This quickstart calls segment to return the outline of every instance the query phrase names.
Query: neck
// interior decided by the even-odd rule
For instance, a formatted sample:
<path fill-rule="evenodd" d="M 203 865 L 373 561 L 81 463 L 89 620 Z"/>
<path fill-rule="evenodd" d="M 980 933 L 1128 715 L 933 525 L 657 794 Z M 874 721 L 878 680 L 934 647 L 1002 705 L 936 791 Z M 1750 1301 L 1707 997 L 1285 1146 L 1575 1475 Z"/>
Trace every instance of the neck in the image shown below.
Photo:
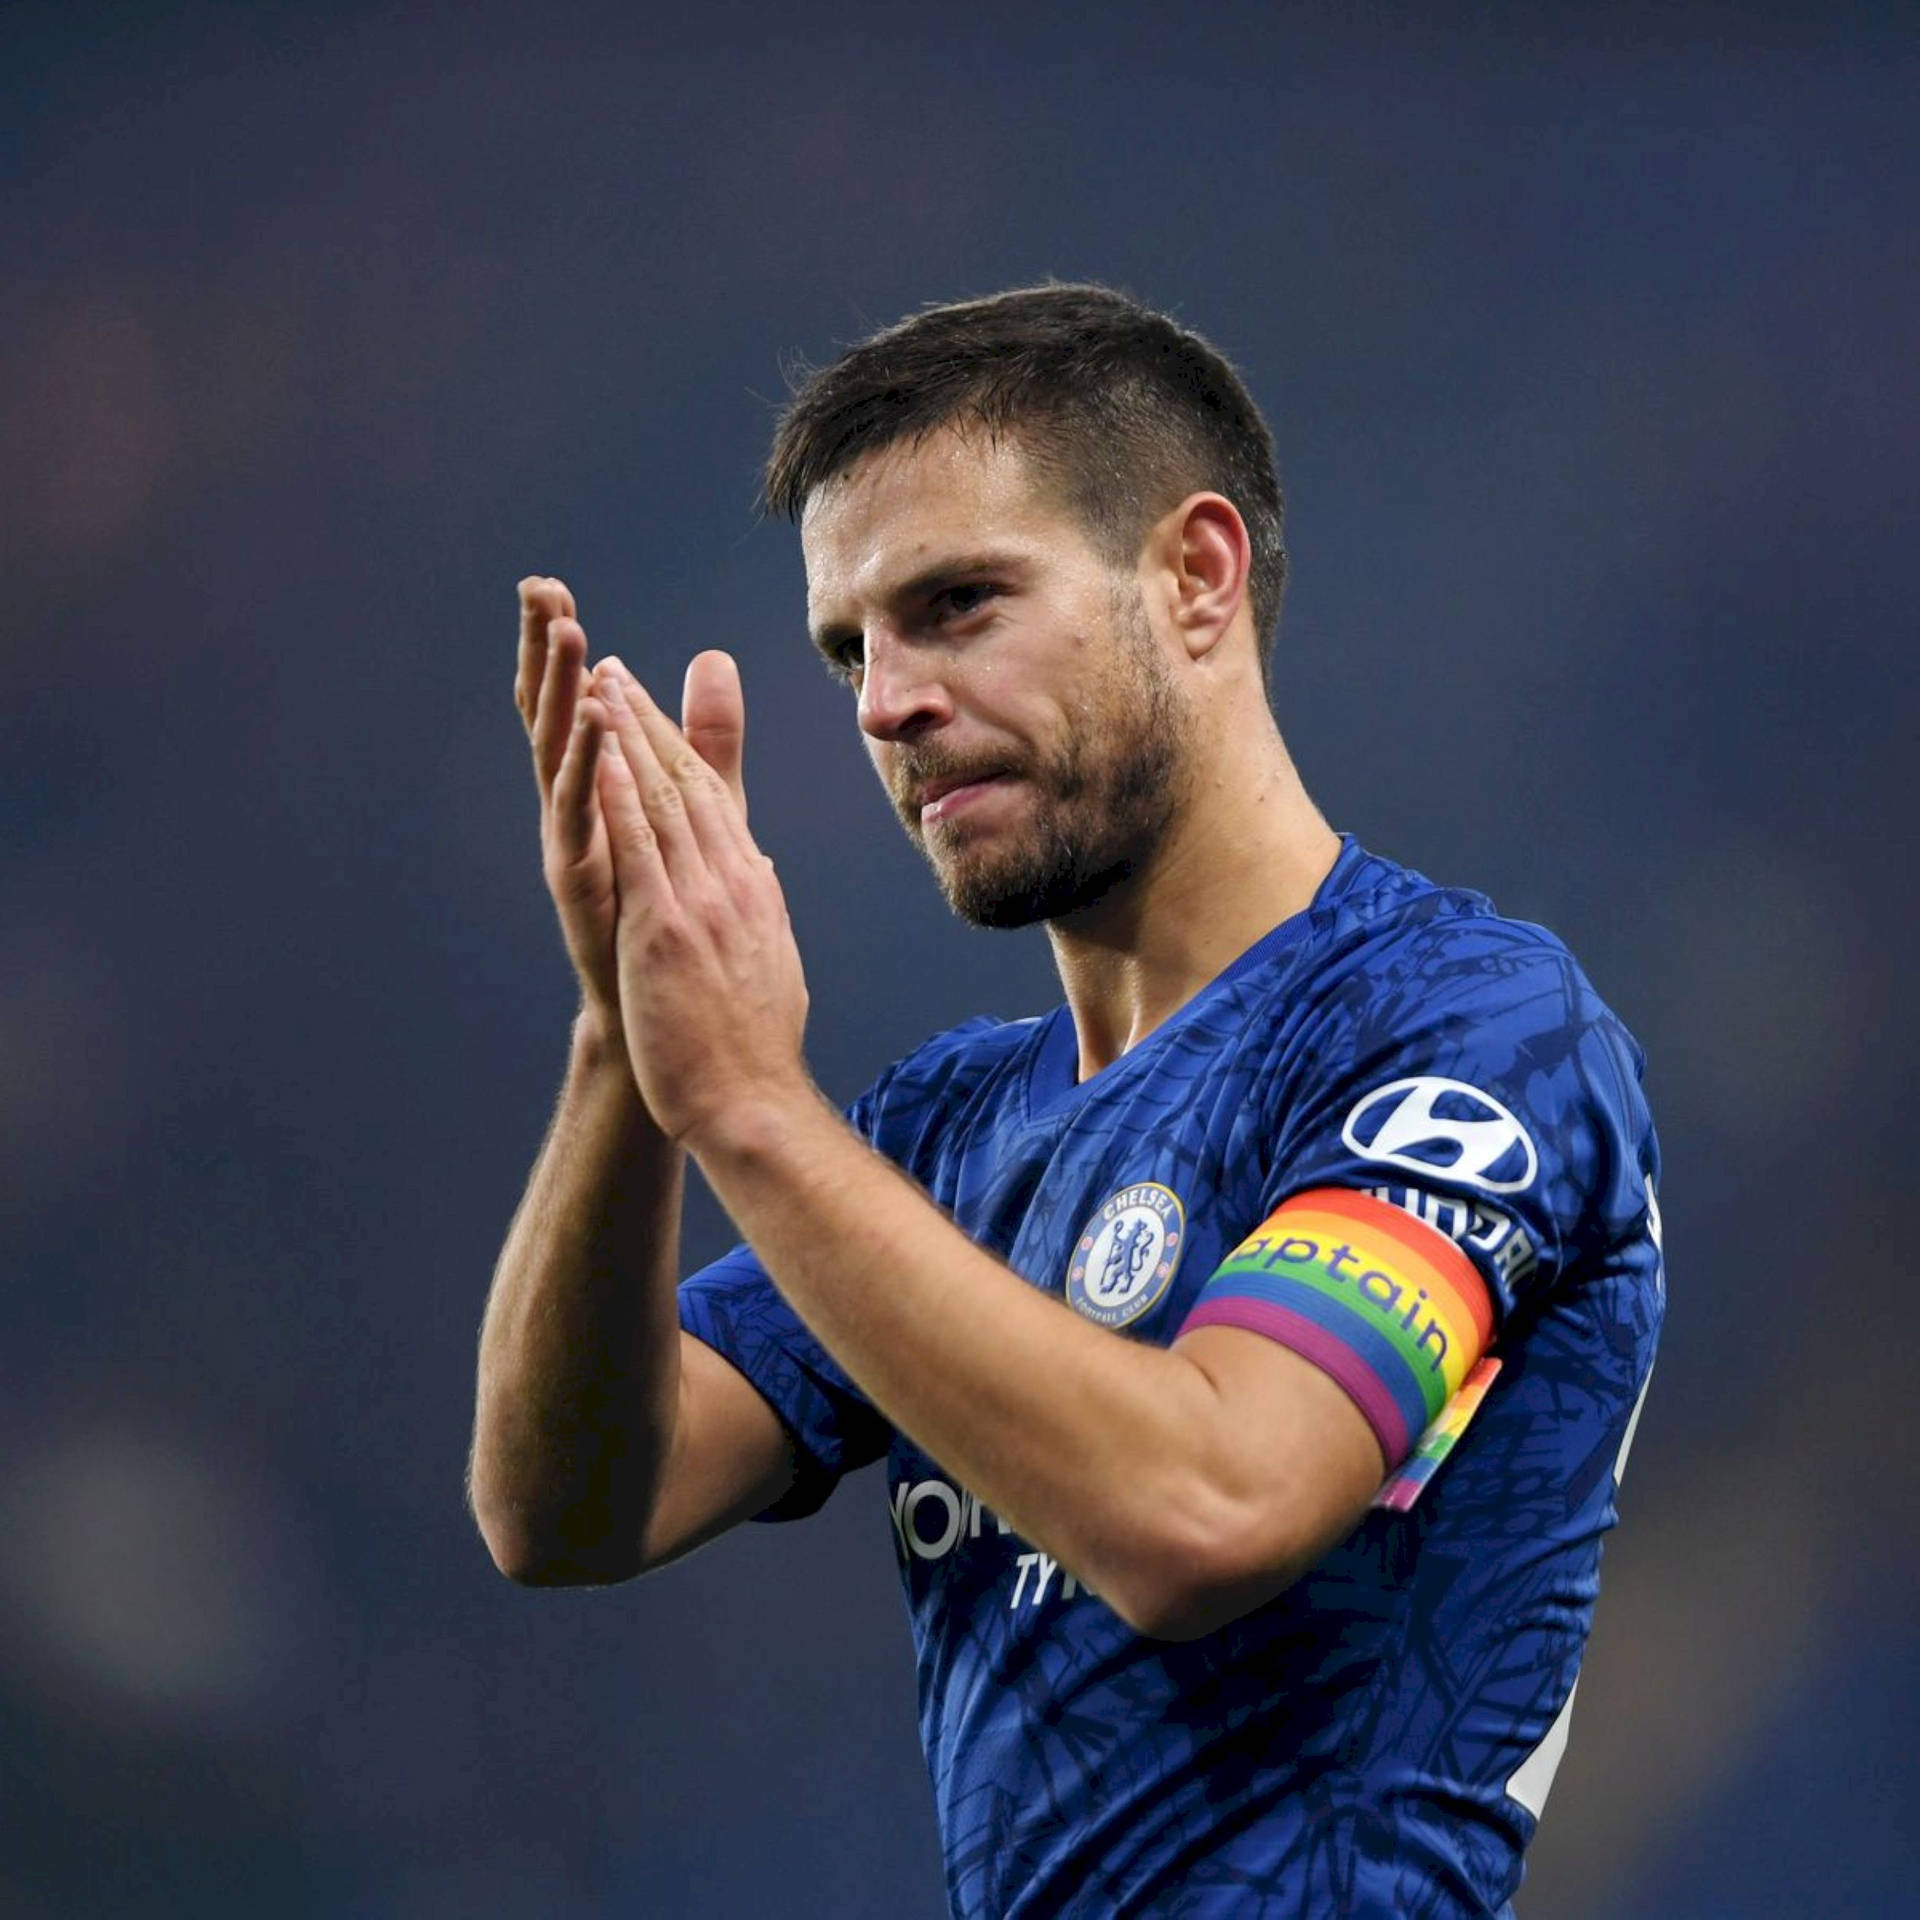
<path fill-rule="evenodd" d="M 1307 794 L 1270 719 L 1265 719 L 1264 739 L 1238 741 L 1226 753 L 1197 759 L 1192 790 L 1148 865 L 1094 906 L 1048 925 L 1048 934 L 1077 1031 L 1080 1079 L 1089 1078 L 1140 1042 L 1272 928 L 1307 905 L 1335 862 L 1340 843 Z"/>

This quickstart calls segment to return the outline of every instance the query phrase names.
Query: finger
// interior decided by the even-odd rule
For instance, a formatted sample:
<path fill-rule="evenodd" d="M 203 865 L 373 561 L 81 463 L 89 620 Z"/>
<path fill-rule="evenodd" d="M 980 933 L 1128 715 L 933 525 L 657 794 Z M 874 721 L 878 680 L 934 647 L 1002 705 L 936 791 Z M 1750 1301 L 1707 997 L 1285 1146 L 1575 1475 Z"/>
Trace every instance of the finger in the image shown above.
<path fill-rule="evenodd" d="M 520 606 L 520 628 L 515 687 L 515 704 L 527 729 L 531 732 L 540 686 L 545 671 L 548 622 L 557 616 L 573 617 L 575 609 L 572 597 L 562 582 L 547 576 L 529 576 L 519 581 L 517 590 Z"/>
<path fill-rule="evenodd" d="M 604 703 L 647 821 L 659 846 L 665 869 L 677 889 L 706 872 L 707 862 L 690 816 L 688 792 L 667 761 L 668 757 L 692 757 L 670 722 L 663 723 L 674 739 L 661 738 L 657 730 L 664 720 L 639 682 L 617 659 L 609 658 L 597 667 L 593 682 L 596 697 Z"/>
<path fill-rule="evenodd" d="M 552 798 L 552 830 L 556 849 L 570 865 L 584 858 L 591 846 L 595 824 L 597 770 L 608 721 L 604 708 L 592 700 L 582 698 L 553 783 Z"/>
<path fill-rule="evenodd" d="M 571 732 L 575 708 L 582 688 L 587 647 L 585 632 L 570 616 L 553 620 L 547 628 L 546 663 L 532 729 L 532 745 L 538 778 L 543 794 L 550 792 Z"/>
<path fill-rule="evenodd" d="M 688 742 L 723 782 L 730 804 L 724 811 L 731 843 L 748 858 L 758 858 L 760 852 L 748 828 L 747 802 L 743 783 L 744 699 L 737 662 L 724 651 L 710 650 L 694 657 L 687 670 L 683 693 L 683 714 Z"/>
<path fill-rule="evenodd" d="M 637 782 L 625 755 L 617 729 L 606 732 L 597 762 L 596 794 L 607 824 L 621 914 L 645 917 L 671 894 L 671 887 L 655 833 L 640 798 Z"/>
<path fill-rule="evenodd" d="M 607 662 L 606 672 L 620 683 L 661 768 L 678 786 L 694 835 L 710 867 L 716 869 L 731 858 L 758 855 L 734 791 L 691 744 L 621 662 Z M 743 720 L 731 724 L 736 741 L 743 729 Z M 733 691 L 737 701 L 737 674 Z"/>
<path fill-rule="evenodd" d="M 747 808 L 743 782 L 744 702 L 738 665 L 727 652 L 711 649 L 696 655 L 687 668 L 683 690 L 683 731 L 689 744 L 726 784 L 744 816 Z"/>

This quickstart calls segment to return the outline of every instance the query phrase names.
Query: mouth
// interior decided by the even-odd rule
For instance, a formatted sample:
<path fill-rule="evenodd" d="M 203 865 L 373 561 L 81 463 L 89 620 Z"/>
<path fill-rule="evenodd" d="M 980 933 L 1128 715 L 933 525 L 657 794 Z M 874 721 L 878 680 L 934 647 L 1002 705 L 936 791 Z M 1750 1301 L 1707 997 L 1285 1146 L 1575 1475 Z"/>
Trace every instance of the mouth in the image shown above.
<path fill-rule="evenodd" d="M 997 772 L 956 776 L 931 781 L 921 788 L 918 797 L 919 820 L 923 829 L 956 816 L 993 788 L 1004 783 L 1010 776 Z"/>

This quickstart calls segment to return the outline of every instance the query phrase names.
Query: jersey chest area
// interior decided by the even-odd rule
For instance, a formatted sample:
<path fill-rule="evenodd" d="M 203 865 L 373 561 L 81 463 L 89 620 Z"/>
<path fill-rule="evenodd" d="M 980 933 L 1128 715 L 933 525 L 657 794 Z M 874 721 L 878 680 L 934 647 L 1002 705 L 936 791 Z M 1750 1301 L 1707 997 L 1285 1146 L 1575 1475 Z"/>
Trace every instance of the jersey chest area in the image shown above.
<path fill-rule="evenodd" d="M 1111 1085 L 1091 1084 L 1049 1104 L 1013 1087 L 1002 1099 L 972 1104 L 914 1173 L 964 1231 L 1034 1285 L 1096 1324 L 1133 1338 L 1166 1345 L 1219 1260 L 1259 1223 L 1268 1142 L 1236 1060 L 1184 1055 L 1133 1065 L 1122 1061 Z"/>
<path fill-rule="evenodd" d="M 895 1155 L 970 1238 L 1083 1317 L 1126 1338 L 1168 1345 L 1220 1257 L 1257 1223 L 1264 1172 L 1247 1094 L 1218 1063 L 1187 1058 L 1134 1063 L 1108 1083 L 1074 1089 L 1052 1102 L 1034 1098 L 1024 1072 L 1010 1072 L 954 1108 L 922 1119 L 913 1149 Z M 1077 1631 L 1100 1642 L 1125 1630 L 1077 1580 L 902 1435 L 894 1436 L 885 1497 L 928 1684 L 947 1697 L 950 1662 L 964 1666 L 987 1650 L 1054 1631 L 1064 1610 L 1092 1610 Z"/>
<path fill-rule="evenodd" d="M 1192 1033 L 1050 1100 L 1032 1084 L 1031 1063 L 1017 1063 L 951 1107 L 901 1116 L 914 1130 L 911 1146 L 894 1154 L 971 1239 L 1079 1315 L 1125 1338 L 1167 1346 L 1221 1258 L 1259 1223 L 1271 1147 L 1271 1102 L 1256 1098 L 1255 1087 L 1274 1084 L 1241 1022 L 1216 1037 Z M 888 1474 L 889 1514 L 924 1660 L 961 1659 L 977 1634 L 993 1643 L 1048 1631 L 1061 1608 L 1091 1608 L 1102 1633 L 1124 1631 L 1102 1605 L 903 1435 L 895 1435 Z"/>

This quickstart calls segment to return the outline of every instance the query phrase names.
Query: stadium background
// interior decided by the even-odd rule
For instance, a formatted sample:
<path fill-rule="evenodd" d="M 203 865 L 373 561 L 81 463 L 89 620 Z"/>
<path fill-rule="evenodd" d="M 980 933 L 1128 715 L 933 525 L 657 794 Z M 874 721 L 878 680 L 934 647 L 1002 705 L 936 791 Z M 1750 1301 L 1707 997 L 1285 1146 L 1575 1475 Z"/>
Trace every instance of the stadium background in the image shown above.
<path fill-rule="evenodd" d="M 1282 725 L 1334 823 L 1561 931 L 1647 1046 L 1664 1147 L 1673 1311 L 1615 1538 L 1575 1729 L 1520 1912 L 1558 1920 L 1904 1913 L 1918 1867 L 1914 1325 L 1897 1221 L 1913 1148 L 1915 219 L 1914 31 L 1847 7 L 1105 8 L 722 5 L 695 8 L 9 6 L 0 17 L 5 823 L 0 889 L 0 1910 L 9 1915 L 541 1920 L 594 1915 L 933 1916 L 937 1866 L 880 1486 L 867 1478 L 804 1529 L 751 1529 L 638 1588 L 525 1595 L 494 1575 L 460 1503 L 474 1332 L 491 1261 L 554 1092 L 570 1004 L 509 691 L 515 577 L 551 569 L 577 586 L 591 635 L 668 688 L 699 646 L 738 648 L 748 684 L 755 821 L 786 882 L 814 987 L 813 1060 L 835 1094 L 961 1014 L 1050 1004 L 1043 942 L 955 929 L 874 792 L 844 708 L 804 646 L 796 541 L 751 510 L 780 369 L 922 303 L 1051 275 L 1110 279 L 1178 312 L 1237 357 L 1277 430 L 1295 564 L 1275 676 Z M 706 1207 L 689 1256 L 724 1243 Z"/>

